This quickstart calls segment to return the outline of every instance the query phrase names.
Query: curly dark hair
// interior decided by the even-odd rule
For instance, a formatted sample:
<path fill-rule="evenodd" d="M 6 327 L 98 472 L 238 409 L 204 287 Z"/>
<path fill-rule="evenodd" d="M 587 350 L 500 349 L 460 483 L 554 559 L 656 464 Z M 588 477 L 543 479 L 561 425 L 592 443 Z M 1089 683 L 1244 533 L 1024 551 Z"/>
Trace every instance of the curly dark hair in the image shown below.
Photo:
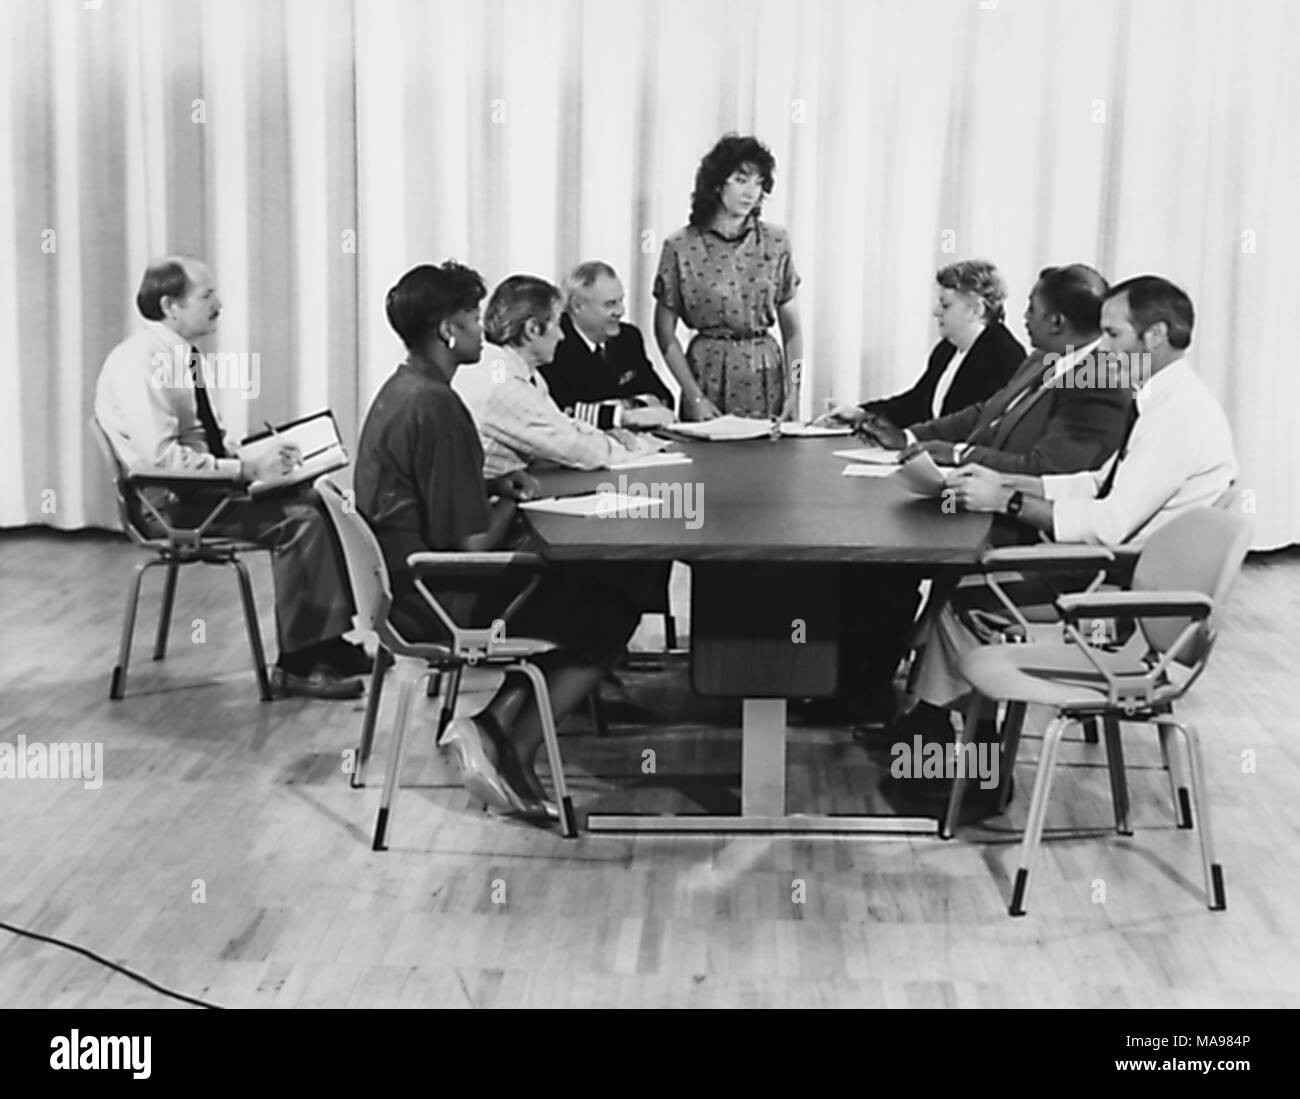
<path fill-rule="evenodd" d="M 691 200 L 689 224 L 701 228 L 706 227 L 721 205 L 720 191 L 732 173 L 746 164 L 753 165 L 761 176 L 763 196 L 770 194 L 774 183 L 775 160 L 770 150 L 753 135 L 742 136 L 733 132 L 724 135 L 702 159 L 697 170 Z M 761 198 L 754 210 L 755 217 L 761 214 Z"/>
<path fill-rule="evenodd" d="M 478 272 L 453 260 L 448 260 L 440 266 L 420 265 L 405 273 L 386 295 L 386 314 L 390 324 L 409 350 L 420 352 L 441 323 L 457 313 L 477 306 L 486 293 L 486 285 Z"/>

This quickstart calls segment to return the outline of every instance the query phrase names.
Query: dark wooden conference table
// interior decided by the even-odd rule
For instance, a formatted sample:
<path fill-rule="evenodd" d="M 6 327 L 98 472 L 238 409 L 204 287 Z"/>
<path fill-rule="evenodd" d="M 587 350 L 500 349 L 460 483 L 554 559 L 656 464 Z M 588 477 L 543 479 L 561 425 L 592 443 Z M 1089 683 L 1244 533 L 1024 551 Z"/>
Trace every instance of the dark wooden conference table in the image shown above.
<path fill-rule="evenodd" d="M 674 448 L 692 457 L 689 464 L 610 471 L 534 470 L 545 497 L 612 491 L 661 497 L 666 503 L 643 515 L 574 517 L 531 511 L 526 514 L 542 556 L 555 561 L 684 561 L 692 567 L 691 664 L 693 689 L 702 694 L 743 699 L 741 809 L 739 815 L 591 814 L 586 822 L 590 831 L 731 833 L 888 832 L 936 834 L 938 823 L 933 817 L 788 814 L 786 807 L 786 704 L 788 698 L 829 696 L 835 692 L 839 627 L 838 567 L 846 562 L 907 567 L 934 577 L 972 568 L 989 532 L 990 517 L 944 510 L 939 499 L 916 497 L 886 478 L 843 476 L 846 461 L 833 453 L 856 446 L 852 438 L 786 438 L 730 442 L 678 442 Z"/>

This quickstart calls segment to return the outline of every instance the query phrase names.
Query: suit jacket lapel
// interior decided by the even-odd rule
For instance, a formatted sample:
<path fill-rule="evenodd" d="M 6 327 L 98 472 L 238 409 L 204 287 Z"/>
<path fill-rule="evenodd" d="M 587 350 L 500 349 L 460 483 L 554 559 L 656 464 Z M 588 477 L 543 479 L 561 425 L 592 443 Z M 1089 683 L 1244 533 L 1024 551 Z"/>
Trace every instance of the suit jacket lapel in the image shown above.
<path fill-rule="evenodd" d="M 973 440 L 987 432 L 991 425 L 1006 415 L 1008 409 L 1019 395 L 1037 381 L 1041 387 L 1042 369 L 1042 357 L 1040 352 L 1034 351 L 1029 357 L 1014 377 L 1011 382 L 984 406 L 980 419 L 970 437 Z M 1036 398 L 1032 393 L 1021 401 L 1021 405 L 1031 402 Z"/>

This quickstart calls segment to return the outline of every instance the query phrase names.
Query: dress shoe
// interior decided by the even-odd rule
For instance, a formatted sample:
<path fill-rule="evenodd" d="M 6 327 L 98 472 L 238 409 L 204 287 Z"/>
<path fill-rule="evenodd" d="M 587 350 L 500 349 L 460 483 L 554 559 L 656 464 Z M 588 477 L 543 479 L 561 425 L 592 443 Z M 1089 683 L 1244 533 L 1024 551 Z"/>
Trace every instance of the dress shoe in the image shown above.
<path fill-rule="evenodd" d="M 366 651 L 363 646 L 345 641 L 341 636 L 322 643 L 317 650 L 318 658 L 343 675 L 354 676 L 366 676 L 372 673 L 375 661 Z"/>
<path fill-rule="evenodd" d="M 489 759 L 484 747 L 482 731 L 474 720 L 469 718 L 458 718 L 449 723 L 440 742 L 455 754 L 460 766 L 462 783 L 467 791 L 490 807 L 502 813 L 536 813 L 526 801 L 512 789 Z"/>
<path fill-rule="evenodd" d="M 271 681 L 274 688 L 283 696 L 302 696 L 333 700 L 358 698 L 364 693 L 364 684 L 360 678 L 343 675 L 325 663 L 317 662 L 307 674 L 295 674 L 278 665 L 271 669 Z"/>

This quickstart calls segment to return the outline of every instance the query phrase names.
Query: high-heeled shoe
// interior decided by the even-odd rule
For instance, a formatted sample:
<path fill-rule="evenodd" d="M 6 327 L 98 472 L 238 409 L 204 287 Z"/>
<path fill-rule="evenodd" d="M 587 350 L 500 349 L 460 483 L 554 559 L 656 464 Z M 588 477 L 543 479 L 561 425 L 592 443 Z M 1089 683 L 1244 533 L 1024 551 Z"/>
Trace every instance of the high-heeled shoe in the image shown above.
<path fill-rule="evenodd" d="M 491 807 L 506 813 L 524 811 L 522 799 L 512 790 L 489 759 L 483 745 L 483 733 L 471 718 L 459 718 L 449 722 L 440 743 L 456 755 L 460 766 L 462 784 L 471 794 Z"/>

